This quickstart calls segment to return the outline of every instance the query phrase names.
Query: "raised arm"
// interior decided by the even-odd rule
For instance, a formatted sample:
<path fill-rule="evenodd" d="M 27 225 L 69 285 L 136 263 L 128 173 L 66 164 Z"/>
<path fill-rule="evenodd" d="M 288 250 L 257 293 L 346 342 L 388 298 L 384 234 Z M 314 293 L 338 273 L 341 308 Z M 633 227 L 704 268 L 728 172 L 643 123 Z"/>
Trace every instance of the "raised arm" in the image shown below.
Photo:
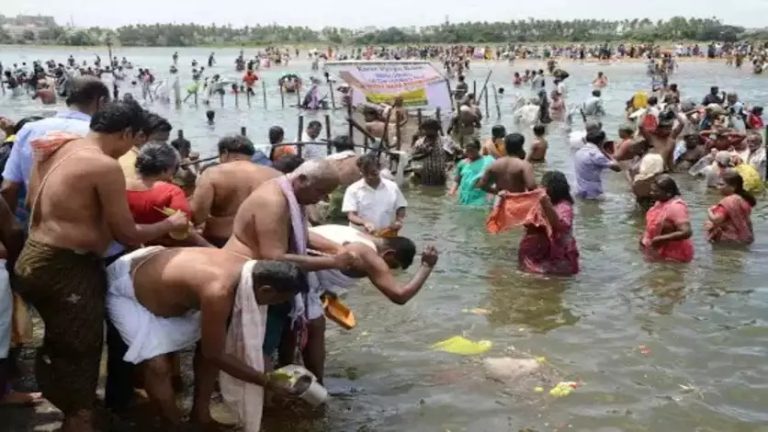
<path fill-rule="evenodd" d="M 498 193 L 498 190 L 495 185 L 496 181 L 496 175 L 495 171 L 497 166 L 497 162 L 493 162 L 484 172 L 481 178 L 477 180 L 475 186 L 480 189 L 486 192 L 494 195 Z"/>
<path fill-rule="evenodd" d="M 102 164 L 96 184 L 97 193 L 100 200 L 104 218 L 115 240 L 125 245 L 137 246 L 166 235 L 172 230 L 186 227 L 188 223 L 186 216 L 182 213 L 177 213 L 160 222 L 149 225 L 139 225 L 135 224 L 129 209 L 126 197 L 126 191 L 125 178 L 116 160 L 108 162 L 99 162 Z"/>
<path fill-rule="evenodd" d="M 438 258 L 438 251 L 432 246 L 428 246 L 422 254 L 421 264 L 418 270 L 411 280 L 404 285 L 400 285 L 396 280 L 385 262 L 373 251 L 363 252 L 374 256 L 363 256 L 362 260 L 367 264 L 368 268 L 366 269 L 370 280 L 388 299 L 397 304 L 402 305 L 406 303 L 414 297 L 422 288 L 437 262 Z"/>

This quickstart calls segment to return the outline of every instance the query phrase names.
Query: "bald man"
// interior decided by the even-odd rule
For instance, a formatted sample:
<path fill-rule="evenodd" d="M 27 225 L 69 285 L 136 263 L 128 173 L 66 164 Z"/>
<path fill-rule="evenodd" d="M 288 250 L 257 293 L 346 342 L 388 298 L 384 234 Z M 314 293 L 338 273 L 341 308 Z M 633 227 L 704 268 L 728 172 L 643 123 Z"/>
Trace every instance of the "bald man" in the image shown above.
<path fill-rule="evenodd" d="M 243 202 L 234 219 L 232 236 L 223 249 L 254 259 L 279 260 L 290 260 L 306 271 L 333 269 L 350 270 L 356 256 L 353 252 L 340 250 L 337 244 L 308 232 L 304 206 L 316 204 L 339 186 L 339 174 L 333 165 L 324 160 L 312 160 L 304 163 L 292 173 L 264 182 Z M 310 291 L 306 297 L 296 296 L 291 313 L 296 330 L 306 324 L 309 340 L 304 353 L 305 366 L 321 380 L 324 366 L 324 340 L 325 320 L 319 292 Z M 264 346 L 265 357 L 270 357 L 277 349 L 288 321 L 287 308 L 270 307 Z M 291 363 L 292 359 L 292 350 L 283 350 L 281 363 Z M 328 253 L 333 256 L 306 256 L 308 248 Z M 295 333 L 288 333 L 288 340 L 295 343 Z"/>

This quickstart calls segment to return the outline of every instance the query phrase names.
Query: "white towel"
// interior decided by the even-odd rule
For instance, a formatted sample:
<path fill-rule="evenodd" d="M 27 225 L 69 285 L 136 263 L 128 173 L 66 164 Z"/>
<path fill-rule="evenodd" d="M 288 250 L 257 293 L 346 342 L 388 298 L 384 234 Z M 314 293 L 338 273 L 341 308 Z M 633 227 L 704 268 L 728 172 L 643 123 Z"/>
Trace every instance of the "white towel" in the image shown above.
<path fill-rule="evenodd" d="M 109 286 L 106 299 L 107 311 L 112 322 L 129 348 L 122 360 L 136 364 L 164 354 L 176 352 L 196 343 L 200 338 L 200 311 L 191 311 L 182 316 L 166 318 L 157 316 L 143 306 L 136 297 L 131 272 L 134 261 L 140 263 L 164 248 L 158 246 L 139 249 L 120 258 L 107 268 L 107 273 Z"/>
<path fill-rule="evenodd" d="M 13 296 L 10 289 L 9 276 L 6 266 L 6 259 L 0 259 L 0 360 L 7 359 L 10 346 L 13 309 Z M 6 389 L 0 388 L 0 394 Z"/>
<path fill-rule="evenodd" d="M 267 307 L 258 305 L 255 297 L 253 283 L 253 267 L 256 261 L 248 261 L 242 268 L 226 340 L 226 353 L 238 358 L 252 368 L 258 371 L 264 371 L 264 362 L 262 348 L 266 329 Z M 220 371 L 219 379 L 221 391 L 225 400 L 237 414 L 245 432 L 260 432 L 263 405 L 264 389 L 260 386 L 242 381 Z"/>

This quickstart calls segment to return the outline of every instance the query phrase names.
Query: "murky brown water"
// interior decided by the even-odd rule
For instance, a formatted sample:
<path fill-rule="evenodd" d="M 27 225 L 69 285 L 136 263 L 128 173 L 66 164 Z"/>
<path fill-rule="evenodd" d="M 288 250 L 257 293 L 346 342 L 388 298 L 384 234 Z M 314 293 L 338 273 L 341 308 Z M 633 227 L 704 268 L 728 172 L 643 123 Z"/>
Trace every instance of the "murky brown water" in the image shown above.
<path fill-rule="evenodd" d="M 438 189 L 411 188 L 406 192 L 410 205 L 405 233 L 419 243 L 436 243 L 441 253 L 440 263 L 423 291 L 403 308 L 389 303 L 367 281 L 347 296 L 358 318 L 358 328 L 348 332 L 329 325 L 328 360 L 329 389 L 336 394 L 325 413 L 303 419 L 267 420 L 269 431 L 578 431 L 768 431 L 768 273 L 764 268 L 768 253 L 765 200 L 753 212 L 756 242 L 749 250 L 712 249 L 702 235 L 706 211 L 719 197 L 685 176 L 677 176 L 693 218 L 696 260 L 688 265 L 645 264 L 636 247 L 642 224 L 621 174 L 605 173 L 607 199 L 601 203 L 576 203 L 575 233 L 581 252 L 582 274 L 568 279 L 535 277 L 516 271 L 517 233 L 492 237 L 485 233 L 483 211 L 459 209 Z M 262 72 L 270 84 L 268 111 L 255 102 L 252 109 L 235 110 L 230 98 L 225 109 L 217 107 L 217 125 L 211 130 L 204 123 L 204 109 L 153 107 L 192 137 L 193 146 L 205 155 L 213 151 L 217 137 L 246 125 L 253 140 L 265 142 L 269 125 L 281 124 L 292 137 L 297 125 L 295 108 L 282 110 L 275 82 L 283 70 Z M 495 343 L 486 356 L 545 356 L 555 379 L 582 381 L 584 385 L 564 399 L 534 392 L 535 380 L 508 387 L 484 378 L 479 357 L 468 358 L 430 351 L 431 344 L 456 334 Z M 565 65 L 569 73 L 569 104 L 583 101 L 598 70 L 603 70 L 612 82 L 603 95 L 610 115 L 605 128 L 614 136 L 623 104 L 634 91 L 650 86 L 643 64 L 581 65 Z M 671 82 L 678 82 L 684 98 L 701 99 L 711 85 L 737 90 L 744 101 L 763 106 L 768 98 L 768 79 L 713 63 L 684 63 Z M 470 79 L 481 81 L 492 66 L 492 81 L 508 90 L 500 121 L 511 128 L 511 73 L 531 65 L 473 64 Z M 550 152 L 546 168 L 563 170 L 572 178 L 573 169 L 564 130 L 555 125 L 549 130 Z M 114 55 L 128 57 L 136 64 L 166 70 L 173 49 L 119 49 Z M 6 66 L 26 54 L 26 61 L 54 56 L 63 62 L 70 49 L 2 48 L 0 58 Z M 15 116 L 39 111 L 39 106 L 30 102 L 11 104 L 3 98 L 0 113 Z M 210 49 L 179 50 L 184 75 L 193 56 L 203 63 Z M 218 50 L 219 71 L 229 74 L 237 50 Z M 304 61 L 286 69 L 310 75 Z M 335 133 L 344 131 L 342 114 L 334 116 Z M 487 317 L 462 311 L 474 308 L 489 309 Z M 91 55 L 93 48 L 75 51 L 75 55 Z M 485 124 L 485 134 L 496 120 Z M 640 353 L 643 344 L 651 351 Z"/>

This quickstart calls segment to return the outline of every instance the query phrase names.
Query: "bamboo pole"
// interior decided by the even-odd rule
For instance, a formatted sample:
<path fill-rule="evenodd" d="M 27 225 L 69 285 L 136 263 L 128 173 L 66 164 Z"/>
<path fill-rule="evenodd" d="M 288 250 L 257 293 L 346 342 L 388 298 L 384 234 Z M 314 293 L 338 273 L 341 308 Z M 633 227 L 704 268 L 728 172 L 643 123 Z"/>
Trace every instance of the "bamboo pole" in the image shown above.
<path fill-rule="evenodd" d="M 494 83 L 492 86 L 493 87 L 495 103 L 496 108 L 497 112 L 497 118 L 500 119 L 501 117 L 500 107 L 498 97 L 498 92 Z"/>
<path fill-rule="evenodd" d="M 283 86 L 280 83 L 279 85 L 281 100 L 281 108 L 285 109 L 285 99 Z"/>
<path fill-rule="evenodd" d="M 303 142 L 302 138 L 304 127 L 304 117 L 303 115 L 299 115 L 298 124 L 298 130 L 297 141 L 299 142 Z M 298 148 L 298 156 L 302 158 L 303 151 L 303 147 L 305 146 L 299 145 Z"/>
<path fill-rule="evenodd" d="M 327 147 L 327 155 L 331 155 L 332 151 L 331 124 L 330 120 L 330 116 L 329 114 L 325 114 L 325 127 L 326 131 Z"/>
<path fill-rule="evenodd" d="M 477 85 L 476 80 L 473 80 L 473 94 L 474 94 L 476 98 L 477 97 L 477 93 L 476 88 L 477 90 Z"/>
<path fill-rule="evenodd" d="M 333 84 L 329 79 L 328 81 L 330 96 L 331 100 L 332 108 L 335 112 L 336 109 L 335 96 L 334 91 Z"/>
<path fill-rule="evenodd" d="M 486 90 L 485 95 L 485 116 L 487 120 L 489 116 L 489 106 L 488 93 Z"/>
<path fill-rule="evenodd" d="M 263 79 L 262 82 L 262 86 L 263 100 L 264 108 L 266 111 L 267 107 L 267 100 L 266 83 Z"/>
<path fill-rule="evenodd" d="M 297 99 L 297 109 L 301 110 L 301 89 L 300 85 L 295 91 Z"/>
<path fill-rule="evenodd" d="M 347 106 L 347 112 L 349 124 L 349 137 L 350 143 L 354 144 L 354 131 L 352 114 L 351 93 L 350 94 L 350 102 Z"/>
<path fill-rule="evenodd" d="M 250 96 L 251 96 L 252 89 L 251 87 L 247 87 L 246 90 L 246 94 L 247 104 L 248 108 L 251 108 L 251 100 Z"/>
<path fill-rule="evenodd" d="M 247 136 L 246 129 L 245 125 L 244 127 L 243 125 L 240 130 L 242 136 Z"/>
<path fill-rule="evenodd" d="M 220 104 L 223 109 L 224 106 L 224 94 L 222 93 L 218 94 L 220 95 Z"/>
<path fill-rule="evenodd" d="M 420 107 L 417 111 L 417 123 L 419 127 L 421 126 L 422 122 L 422 110 Z"/>

